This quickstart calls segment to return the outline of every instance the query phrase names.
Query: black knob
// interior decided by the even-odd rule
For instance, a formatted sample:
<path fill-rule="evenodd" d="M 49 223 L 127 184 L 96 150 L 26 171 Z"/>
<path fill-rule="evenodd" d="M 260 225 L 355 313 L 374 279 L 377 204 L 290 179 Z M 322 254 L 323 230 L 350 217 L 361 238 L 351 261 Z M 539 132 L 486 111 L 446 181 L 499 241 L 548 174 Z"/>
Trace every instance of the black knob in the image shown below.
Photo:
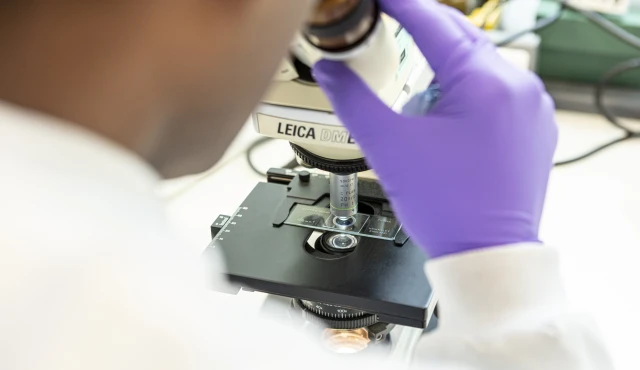
<path fill-rule="evenodd" d="M 298 175 L 301 182 L 306 183 L 310 182 L 310 180 L 311 174 L 307 171 L 301 171 Z"/>
<path fill-rule="evenodd" d="M 346 160 L 335 160 L 321 157 L 295 144 L 290 143 L 291 147 L 298 158 L 307 165 L 312 168 L 316 168 L 321 170 L 338 174 L 347 174 L 368 171 L 369 168 L 364 159 L 365 158 Z"/>
<path fill-rule="evenodd" d="M 378 316 L 360 311 L 322 303 L 294 299 L 292 302 L 294 309 L 302 311 L 302 317 L 306 320 L 312 323 L 321 324 L 322 326 L 334 329 L 355 329 L 372 326 L 378 322 Z"/>

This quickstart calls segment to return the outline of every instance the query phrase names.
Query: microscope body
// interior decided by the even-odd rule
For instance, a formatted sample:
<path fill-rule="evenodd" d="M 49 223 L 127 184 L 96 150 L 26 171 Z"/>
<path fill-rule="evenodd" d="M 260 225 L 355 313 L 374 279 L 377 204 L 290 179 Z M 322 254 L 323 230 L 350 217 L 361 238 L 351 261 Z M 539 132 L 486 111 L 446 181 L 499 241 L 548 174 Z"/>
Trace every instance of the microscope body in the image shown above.
<path fill-rule="evenodd" d="M 344 61 L 375 91 L 382 101 L 397 111 L 415 94 L 425 90 L 434 75 L 406 31 L 390 18 L 382 16 L 369 34 L 370 41 L 360 42 L 355 50 L 332 52 L 314 50 L 311 43 L 316 35 L 328 35 L 323 28 L 308 37 L 299 36 L 292 46 L 292 59 L 284 62 L 263 102 L 253 114 L 255 129 L 262 135 L 289 141 L 301 165 L 325 171 L 317 172 L 271 169 L 266 183 L 258 184 L 232 216 L 220 215 L 211 228 L 213 239 L 208 250 L 220 249 L 226 261 L 228 281 L 246 290 L 258 291 L 289 298 L 291 316 L 318 329 L 323 344 L 340 353 L 360 352 L 376 344 L 389 347 L 390 332 L 402 333 L 404 329 L 394 330 L 396 326 L 421 332 L 431 322 L 437 300 L 424 274 L 425 255 L 404 231 L 376 178 L 358 178 L 358 173 L 371 173 L 356 142 L 333 113 L 331 105 L 311 76 L 312 63 L 322 57 Z M 327 0 L 322 3 L 358 3 L 362 12 L 370 11 L 374 0 Z M 216 258 L 217 253 L 205 253 L 205 257 Z M 319 41 L 334 42 L 336 38 L 326 38 Z"/>

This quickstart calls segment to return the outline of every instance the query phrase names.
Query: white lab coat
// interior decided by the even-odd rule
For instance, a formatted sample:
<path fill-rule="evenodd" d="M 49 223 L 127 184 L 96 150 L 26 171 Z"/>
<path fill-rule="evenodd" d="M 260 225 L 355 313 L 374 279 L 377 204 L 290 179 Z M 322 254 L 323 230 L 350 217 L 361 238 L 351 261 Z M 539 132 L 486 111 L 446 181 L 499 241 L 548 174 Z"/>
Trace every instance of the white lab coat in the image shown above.
<path fill-rule="evenodd" d="M 0 322 L 0 369 L 7 370 L 129 370 L 193 370 L 220 368 L 334 369 L 360 367 L 389 369 L 384 359 L 338 358 L 318 351 L 309 339 L 280 322 L 240 316 L 238 311 L 212 299 L 206 285 L 220 266 L 202 266 L 197 253 L 177 238 L 165 216 L 164 203 L 153 194 L 159 177 L 135 155 L 87 131 L 52 118 L 0 103 Z M 439 259 L 427 264 L 428 277 L 439 296 L 440 329 L 421 340 L 415 351 L 413 365 L 422 369 L 560 369 L 565 370 L 613 368 L 604 345 L 589 318 L 570 313 L 565 306 L 557 254 L 553 248 L 535 245 L 511 245 Z"/>

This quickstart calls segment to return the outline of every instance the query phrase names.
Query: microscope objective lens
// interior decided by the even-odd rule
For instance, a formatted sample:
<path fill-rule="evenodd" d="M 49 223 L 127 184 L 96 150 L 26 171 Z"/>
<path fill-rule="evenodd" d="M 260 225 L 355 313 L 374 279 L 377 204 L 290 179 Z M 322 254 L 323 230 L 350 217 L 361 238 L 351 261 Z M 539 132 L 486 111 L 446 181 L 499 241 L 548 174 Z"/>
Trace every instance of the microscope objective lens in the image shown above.
<path fill-rule="evenodd" d="M 358 178 L 356 173 L 342 175 L 334 174 L 330 174 L 330 203 L 331 213 L 337 218 L 333 221 L 339 226 L 348 226 L 343 223 L 357 214 L 358 210 Z"/>
<path fill-rule="evenodd" d="M 354 225 L 356 221 L 355 217 L 335 217 L 334 219 L 334 223 L 336 226 L 343 227 L 347 227 L 352 226 Z"/>

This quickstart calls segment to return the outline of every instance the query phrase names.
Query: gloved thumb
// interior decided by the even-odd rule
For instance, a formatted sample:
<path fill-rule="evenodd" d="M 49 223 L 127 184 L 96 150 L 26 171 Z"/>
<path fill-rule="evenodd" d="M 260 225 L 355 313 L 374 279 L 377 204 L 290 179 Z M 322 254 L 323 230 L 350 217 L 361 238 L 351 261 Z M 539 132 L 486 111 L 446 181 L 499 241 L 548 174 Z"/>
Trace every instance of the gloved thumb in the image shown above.
<path fill-rule="evenodd" d="M 322 60 L 315 65 L 313 69 L 314 78 L 330 101 L 335 113 L 360 146 L 375 145 L 378 140 L 385 137 L 388 133 L 387 127 L 390 123 L 398 120 L 399 115 L 383 103 L 362 79 L 345 64 L 341 62 Z"/>

